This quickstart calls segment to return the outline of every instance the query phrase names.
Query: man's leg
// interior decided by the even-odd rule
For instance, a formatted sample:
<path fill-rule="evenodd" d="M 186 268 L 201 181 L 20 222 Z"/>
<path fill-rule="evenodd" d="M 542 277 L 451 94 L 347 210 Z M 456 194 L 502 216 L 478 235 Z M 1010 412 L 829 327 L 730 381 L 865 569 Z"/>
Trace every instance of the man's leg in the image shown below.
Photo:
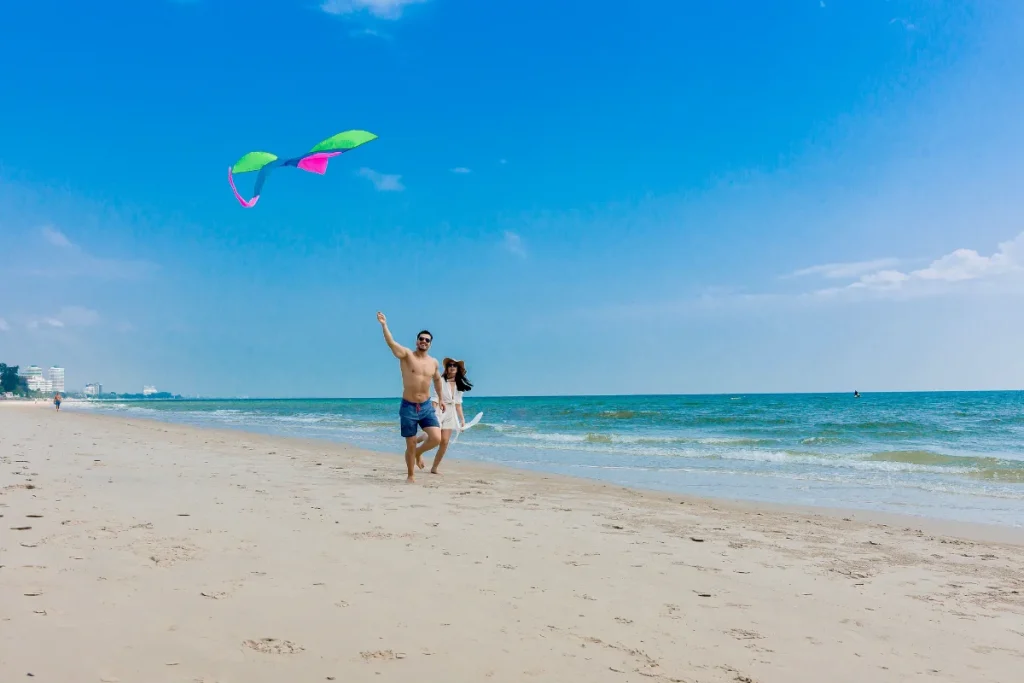
<path fill-rule="evenodd" d="M 429 437 L 425 431 L 421 432 L 417 435 L 417 445 L 421 445 L 425 443 Z M 425 466 L 423 462 L 422 455 L 417 455 L 416 460 L 417 466 L 422 470 Z"/>
<path fill-rule="evenodd" d="M 450 441 L 452 430 L 447 429 L 442 430 L 440 444 L 438 451 L 434 459 L 431 470 L 431 474 L 439 474 L 438 469 L 441 462 L 445 454 Z"/>
<path fill-rule="evenodd" d="M 417 442 L 417 447 L 422 446 L 429 438 L 428 433 L 424 431 L 417 434 L 416 440 Z M 424 469 L 425 467 L 422 456 L 422 452 L 417 450 L 415 457 L 416 466 L 420 469 Z"/>
<path fill-rule="evenodd" d="M 405 438 L 406 443 L 405 458 L 407 469 L 407 483 L 414 483 L 414 466 L 417 458 L 416 451 L 417 440 L 415 436 Z"/>
<path fill-rule="evenodd" d="M 432 403 L 428 402 L 420 408 L 418 425 L 427 434 L 427 439 L 416 448 L 416 456 L 418 464 L 422 469 L 422 454 L 438 446 L 441 435 L 440 422 L 434 408 Z"/>
<path fill-rule="evenodd" d="M 416 452 L 418 421 L 418 417 L 416 413 L 415 406 L 403 400 L 399 410 L 400 422 L 400 432 L 406 443 L 405 456 L 407 468 L 407 482 L 411 483 L 414 482 L 414 467 L 416 459 Z"/>
<path fill-rule="evenodd" d="M 441 440 L 441 431 L 439 427 L 433 426 L 423 427 L 424 432 L 427 434 L 427 440 L 414 449 L 416 458 L 420 458 L 422 454 L 438 446 Z"/>

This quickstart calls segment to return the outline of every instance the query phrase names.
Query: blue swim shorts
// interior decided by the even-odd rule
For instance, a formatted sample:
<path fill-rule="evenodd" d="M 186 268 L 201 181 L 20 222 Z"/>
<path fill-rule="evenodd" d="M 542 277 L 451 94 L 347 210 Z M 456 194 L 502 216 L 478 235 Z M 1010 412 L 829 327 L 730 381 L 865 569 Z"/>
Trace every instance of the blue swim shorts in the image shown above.
<path fill-rule="evenodd" d="M 416 436 L 418 427 L 440 427 L 433 405 L 429 400 L 422 403 L 415 403 L 402 399 L 399 412 L 401 429 L 401 435 L 406 438 Z"/>

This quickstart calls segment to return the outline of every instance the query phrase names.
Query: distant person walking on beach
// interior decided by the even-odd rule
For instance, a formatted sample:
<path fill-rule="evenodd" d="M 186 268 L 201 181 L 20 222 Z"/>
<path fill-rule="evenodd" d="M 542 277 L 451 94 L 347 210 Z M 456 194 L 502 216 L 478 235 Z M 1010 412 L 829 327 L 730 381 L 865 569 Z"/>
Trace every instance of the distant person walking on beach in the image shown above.
<path fill-rule="evenodd" d="M 403 393 L 399 411 L 401 435 L 406 439 L 405 459 L 407 466 L 407 482 L 414 483 L 414 472 L 416 465 L 423 469 L 422 454 L 437 446 L 441 439 L 440 424 L 430 399 L 430 386 L 432 380 L 438 396 L 442 394 L 442 384 L 438 361 L 427 354 L 434 338 L 429 331 L 423 330 L 417 335 L 416 350 L 412 351 L 396 342 L 387 326 L 386 316 L 379 311 L 376 318 L 381 325 L 384 337 L 394 356 L 399 359 L 403 383 Z M 417 427 L 421 427 L 427 436 L 425 443 L 417 444 Z"/>
<path fill-rule="evenodd" d="M 61 394 L 59 392 L 55 394 L 53 401 L 55 405 L 57 411 L 59 411 L 61 402 L 62 400 Z"/>
<path fill-rule="evenodd" d="M 442 416 L 440 424 L 441 432 L 440 443 L 430 471 L 433 474 L 439 474 L 438 469 L 448 447 L 453 430 L 462 429 L 465 425 L 465 420 L 462 402 L 463 392 L 472 391 L 472 385 L 466 377 L 466 370 L 464 361 L 446 357 L 443 361 L 444 375 L 440 404 L 442 408 Z M 437 394 L 431 397 L 433 403 L 438 403 Z"/>

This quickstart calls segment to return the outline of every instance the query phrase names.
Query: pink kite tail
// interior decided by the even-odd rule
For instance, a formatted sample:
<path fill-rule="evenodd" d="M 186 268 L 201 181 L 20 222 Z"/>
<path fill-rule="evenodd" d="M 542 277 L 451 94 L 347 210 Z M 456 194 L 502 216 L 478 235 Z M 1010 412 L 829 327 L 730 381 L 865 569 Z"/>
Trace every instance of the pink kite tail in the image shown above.
<path fill-rule="evenodd" d="M 303 158 L 298 161 L 297 166 L 299 169 L 314 173 L 321 174 L 326 173 L 329 159 L 334 156 L 337 156 L 340 152 L 321 153 L 312 154 Z"/>
<path fill-rule="evenodd" d="M 259 198 L 259 195 L 254 196 L 251 200 L 245 200 L 239 193 L 233 181 L 233 176 L 231 167 L 228 168 L 228 180 L 235 197 L 243 207 L 248 208 L 255 206 Z"/>

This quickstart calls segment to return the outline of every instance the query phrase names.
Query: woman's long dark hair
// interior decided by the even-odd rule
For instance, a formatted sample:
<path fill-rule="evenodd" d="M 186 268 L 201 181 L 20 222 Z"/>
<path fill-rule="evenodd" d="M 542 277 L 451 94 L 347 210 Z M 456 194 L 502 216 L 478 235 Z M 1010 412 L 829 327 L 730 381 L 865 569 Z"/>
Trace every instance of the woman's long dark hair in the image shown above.
<path fill-rule="evenodd" d="M 449 367 L 456 367 L 455 382 L 456 386 L 459 391 L 466 392 L 471 391 L 473 386 L 467 379 L 463 370 L 462 366 L 457 363 L 449 363 L 445 369 L 445 378 L 447 381 L 447 371 Z"/>

